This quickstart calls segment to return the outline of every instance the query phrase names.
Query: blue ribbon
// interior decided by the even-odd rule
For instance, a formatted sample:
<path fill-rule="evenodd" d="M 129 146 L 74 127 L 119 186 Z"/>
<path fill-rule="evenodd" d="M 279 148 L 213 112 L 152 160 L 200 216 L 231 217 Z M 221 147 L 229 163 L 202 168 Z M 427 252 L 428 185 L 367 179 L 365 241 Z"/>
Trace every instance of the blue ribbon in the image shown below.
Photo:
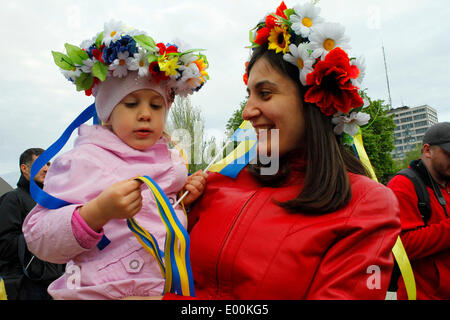
<path fill-rule="evenodd" d="M 62 149 L 70 138 L 74 130 L 93 117 L 93 124 L 100 124 L 95 109 L 95 103 L 93 103 L 82 112 L 66 129 L 57 141 L 56 141 L 35 160 L 31 169 L 30 188 L 30 192 L 34 200 L 40 205 L 49 209 L 56 209 L 73 204 L 66 201 L 54 197 L 43 190 L 35 183 L 34 178 L 39 171 Z M 104 234 L 103 237 L 97 245 L 98 249 L 102 250 L 111 242 Z"/>
<path fill-rule="evenodd" d="M 176 225 L 183 235 L 185 240 L 186 252 L 186 258 L 185 263 L 188 276 L 190 292 L 191 296 L 195 296 L 194 285 L 193 279 L 192 270 L 189 257 L 190 239 L 189 234 L 180 221 L 177 216 L 172 205 L 169 200 L 167 196 L 157 183 L 152 179 L 148 176 L 143 176 L 147 179 L 150 180 L 161 195 L 163 199 L 170 211 L 172 217 Z M 172 291 L 182 295 L 183 294 L 181 286 L 181 279 L 179 271 L 176 265 L 175 255 L 173 250 L 170 250 L 170 256 L 172 263 L 172 275 L 173 279 L 172 284 Z M 174 244 L 176 234 L 170 222 L 167 217 L 163 215 L 162 219 L 163 218 L 169 228 L 172 235 L 173 235 L 170 246 L 171 248 L 175 249 Z M 160 212 L 164 212 L 164 211 L 160 203 L 157 201 Z M 167 241 L 167 235 L 166 238 Z"/>

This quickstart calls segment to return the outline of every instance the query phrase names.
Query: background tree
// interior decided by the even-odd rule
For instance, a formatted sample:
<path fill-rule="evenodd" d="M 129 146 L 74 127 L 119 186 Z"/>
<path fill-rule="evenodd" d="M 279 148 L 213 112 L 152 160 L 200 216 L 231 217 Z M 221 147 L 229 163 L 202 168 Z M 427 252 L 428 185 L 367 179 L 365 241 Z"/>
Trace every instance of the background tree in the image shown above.
<path fill-rule="evenodd" d="M 414 149 L 410 150 L 405 154 L 405 158 L 401 160 L 394 160 L 394 166 L 395 170 L 394 171 L 395 173 L 405 168 L 407 168 L 412 160 L 416 160 L 420 158 L 422 153 L 421 150 L 422 150 L 422 146 L 420 143 L 416 145 Z"/>
<path fill-rule="evenodd" d="M 217 153 L 216 145 L 214 137 L 207 139 L 204 132 L 205 126 L 205 121 L 201 114 L 200 108 L 193 106 L 189 98 L 181 98 L 177 96 L 170 110 L 169 117 L 166 127 L 166 130 L 172 138 L 172 145 L 181 148 L 188 161 L 190 174 L 207 167 L 209 160 Z"/>
<path fill-rule="evenodd" d="M 369 101 L 369 105 L 360 110 L 370 115 L 371 117 L 370 123 L 363 128 L 363 140 L 366 151 L 380 183 L 387 184 L 391 176 L 396 172 L 395 169 L 394 162 L 390 153 L 395 148 L 393 135 L 395 128 L 395 124 L 393 120 L 394 115 L 388 115 L 389 105 L 385 104 L 383 100 L 371 100 L 364 91 L 360 92 L 365 99 Z"/>
<path fill-rule="evenodd" d="M 243 121 L 242 114 L 244 109 L 247 102 L 247 98 L 246 100 L 242 101 L 239 108 L 235 110 L 231 117 L 227 122 L 226 127 L 226 132 L 227 136 L 230 136 L 230 132 L 232 134 L 240 126 Z"/>

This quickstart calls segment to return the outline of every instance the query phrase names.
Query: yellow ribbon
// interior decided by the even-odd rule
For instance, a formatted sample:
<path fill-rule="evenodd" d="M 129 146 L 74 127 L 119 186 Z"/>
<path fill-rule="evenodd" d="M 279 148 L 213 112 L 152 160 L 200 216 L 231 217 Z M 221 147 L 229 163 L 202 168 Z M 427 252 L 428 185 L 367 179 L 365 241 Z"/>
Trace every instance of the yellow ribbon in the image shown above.
<path fill-rule="evenodd" d="M 172 270 L 172 263 L 176 264 L 179 275 L 182 293 L 186 296 L 190 296 L 194 294 L 192 284 L 192 276 L 187 267 L 186 262 L 188 258 L 186 255 L 187 251 L 187 242 L 188 240 L 182 230 L 181 231 L 171 214 L 164 214 L 160 211 L 161 218 L 168 231 L 170 229 L 168 223 L 169 223 L 175 234 L 167 231 L 167 237 L 165 243 L 165 277 L 166 279 L 164 292 L 166 293 L 171 291 L 173 277 Z M 150 180 L 145 177 L 139 177 L 138 179 L 144 182 L 151 190 L 156 202 L 160 204 L 165 213 L 170 213 L 170 209 L 160 192 Z M 169 253 L 173 250 L 175 262 L 171 260 Z M 171 249 L 172 236 L 173 237 L 174 245 Z"/>
<path fill-rule="evenodd" d="M 0 277 L 0 300 L 7 300 L 6 290 L 5 289 L 3 278 Z"/>
<path fill-rule="evenodd" d="M 398 265 L 403 278 L 409 301 L 410 300 L 416 300 L 416 288 L 414 275 L 408 258 L 400 237 L 398 237 L 396 242 L 392 250 L 393 253 Z"/>
<path fill-rule="evenodd" d="M 399 236 L 392 250 L 394 256 L 401 272 L 409 300 L 416 300 L 416 289 L 415 280 L 411 265 L 401 240 Z M 354 145 L 357 151 L 359 157 L 364 166 L 366 167 L 373 180 L 378 181 L 374 170 L 371 164 L 363 145 L 361 130 L 360 129 L 353 139 Z"/>

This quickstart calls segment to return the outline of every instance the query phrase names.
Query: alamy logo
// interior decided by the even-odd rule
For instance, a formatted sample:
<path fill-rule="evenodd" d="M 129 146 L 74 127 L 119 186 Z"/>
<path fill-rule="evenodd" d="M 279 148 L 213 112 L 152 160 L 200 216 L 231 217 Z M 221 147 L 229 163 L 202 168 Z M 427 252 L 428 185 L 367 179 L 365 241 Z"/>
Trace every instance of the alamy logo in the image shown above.
<path fill-rule="evenodd" d="M 377 289 L 381 289 L 381 270 L 379 266 L 375 265 L 370 265 L 367 269 L 366 273 L 370 275 L 367 280 L 366 285 L 367 283 L 367 288 L 371 290 Z"/>
<path fill-rule="evenodd" d="M 78 265 L 74 264 L 73 264 L 69 266 L 68 265 L 65 272 L 67 277 L 66 284 L 68 289 L 79 289 L 81 286 L 81 269 Z"/>

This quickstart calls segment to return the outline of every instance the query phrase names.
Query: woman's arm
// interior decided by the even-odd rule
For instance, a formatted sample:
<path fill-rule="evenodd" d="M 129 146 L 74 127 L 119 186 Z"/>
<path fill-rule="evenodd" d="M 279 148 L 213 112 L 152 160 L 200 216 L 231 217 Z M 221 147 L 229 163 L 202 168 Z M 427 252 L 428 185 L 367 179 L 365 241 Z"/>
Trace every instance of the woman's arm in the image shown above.
<path fill-rule="evenodd" d="M 384 299 L 390 280 L 394 261 L 392 249 L 400 232 L 400 221 L 398 211 L 398 203 L 392 191 L 380 185 L 374 188 L 370 188 L 366 194 L 356 201 L 346 224 L 341 228 L 337 228 L 338 235 L 337 240 L 326 252 L 315 275 L 311 286 L 308 291 L 307 299 Z"/>

